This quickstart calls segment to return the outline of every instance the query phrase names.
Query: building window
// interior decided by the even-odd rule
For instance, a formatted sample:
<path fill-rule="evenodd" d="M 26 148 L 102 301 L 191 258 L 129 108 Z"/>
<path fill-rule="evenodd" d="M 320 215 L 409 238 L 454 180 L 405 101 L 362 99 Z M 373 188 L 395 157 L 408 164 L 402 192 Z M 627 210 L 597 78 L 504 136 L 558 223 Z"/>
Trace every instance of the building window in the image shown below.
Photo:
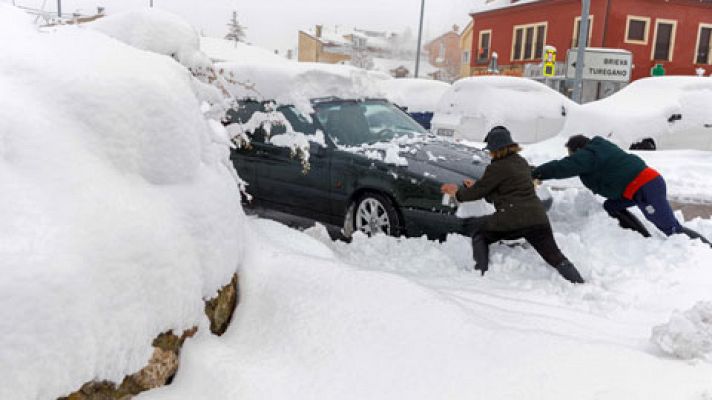
<path fill-rule="evenodd" d="M 438 58 L 439 62 L 440 62 L 444 61 L 445 57 L 446 49 L 445 43 L 441 42 L 439 44 L 439 53 Z"/>
<path fill-rule="evenodd" d="M 673 52 L 674 52 L 675 31 L 677 22 L 673 20 L 668 20 L 658 19 L 656 22 L 652 59 L 654 60 L 667 61 L 672 61 Z"/>
<path fill-rule="evenodd" d="M 581 17 L 576 17 L 574 23 L 574 29 L 572 39 L 572 48 L 578 48 L 579 44 L 579 36 L 581 21 Z M 587 41 L 586 46 L 590 46 L 592 35 L 593 21 L 594 17 L 592 14 L 589 18 Z"/>
<path fill-rule="evenodd" d="M 628 15 L 627 20 L 625 38 L 625 43 L 646 45 L 648 42 L 648 34 L 650 22 L 650 18 L 637 16 Z"/>
<path fill-rule="evenodd" d="M 712 45 L 712 24 L 700 24 L 698 35 L 696 50 L 695 63 L 698 64 L 712 64 L 712 58 L 710 52 Z"/>
<path fill-rule="evenodd" d="M 462 64 L 469 64 L 470 60 L 470 55 L 469 51 L 464 51 L 462 57 Z"/>
<path fill-rule="evenodd" d="M 478 48 L 477 61 L 480 63 L 487 62 L 490 56 L 491 40 L 492 30 L 487 30 L 479 32 Z"/>
<path fill-rule="evenodd" d="M 547 27 L 547 23 L 538 23 L 527 25 L 515 26 L 514 30 L 512 56 L 512 60 L 532 60 L 541 58 L 543 54 L 543 48 L 545 44 Z"/>

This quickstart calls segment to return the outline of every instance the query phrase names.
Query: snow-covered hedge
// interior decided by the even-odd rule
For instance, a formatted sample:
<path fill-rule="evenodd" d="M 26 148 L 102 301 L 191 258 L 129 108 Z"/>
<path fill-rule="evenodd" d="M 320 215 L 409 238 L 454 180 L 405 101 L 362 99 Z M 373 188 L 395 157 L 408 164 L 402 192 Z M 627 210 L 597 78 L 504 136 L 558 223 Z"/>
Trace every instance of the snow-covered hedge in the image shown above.
<path fill-rule="evenodd" d="M 95 30 L 74 26 L 40 33 L 22 11 L 0 4 L 0 54 L 0 252 L 0 399 L 50 399 L 65 395 L 92 379 L 117 381 L 142 367 L 151 355 L 151 341 L 158 333 L 171 329 L 178 331 L 205 323 L 203 298 L 212 297 L 218 288 L 230 281 L 241 259 L 242 219 L 237 178 L 229 160 L 228 140 L 218 124 L 205 120 L 190 71 L 169 57 L 131 47 Z M 173 29 L 175 19 L 165 14 L 145 11 L 139 15 L 108 17 L 102 24 L 120 33 L 143 32 L 141 43 L 151 42 L 156 34 L 176 39 L 167 47 L 143 46 L 148 50 L 172 53 L 177 48 L 180 60 L 196 54 L 186 50 L 197 46 L 197 36 Z"/>

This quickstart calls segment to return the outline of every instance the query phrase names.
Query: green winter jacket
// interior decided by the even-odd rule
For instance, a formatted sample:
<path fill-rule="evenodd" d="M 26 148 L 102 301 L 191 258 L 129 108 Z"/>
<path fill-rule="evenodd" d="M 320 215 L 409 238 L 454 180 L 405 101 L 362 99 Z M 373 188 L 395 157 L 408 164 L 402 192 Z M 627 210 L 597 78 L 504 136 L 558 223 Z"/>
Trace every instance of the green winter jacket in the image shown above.
<path fill-rule="evenodd" d="M 551 161 L 540 166 L 532 171 L 532 177 L 542 180 L 553 179 L 561 179 L 579 176 L 583 184 L 593 192 L 609 199 L 621 199 L 626 188 L 646 167 L 645 162 L 637 156 L 626 152 L 604 138 L 596 136 L 588 144 L 571 155 L 560 160 Z"/>
<path fill-rule="evenodd" d="M 461 188 L 457 194 L 458 201 L 475 201 L 483 198 L 494 205 L 496 213 L 488 218 L 484 227 L 488 231 L 509 232 L 542 225 L 548 225 L 549 221 L 544 207 L 541 201 L 537 196 L 532 182 L 530 165 L 519 154 L 512 154 L 504 158 L 492 161 L 485 171 L 482 177 L 470 188 Z"/>

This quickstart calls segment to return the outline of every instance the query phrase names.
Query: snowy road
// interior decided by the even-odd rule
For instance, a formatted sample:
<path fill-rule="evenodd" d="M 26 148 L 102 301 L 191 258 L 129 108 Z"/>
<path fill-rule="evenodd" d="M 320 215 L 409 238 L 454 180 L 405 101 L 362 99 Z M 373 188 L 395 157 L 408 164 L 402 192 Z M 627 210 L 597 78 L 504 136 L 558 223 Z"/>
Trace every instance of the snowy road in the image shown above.
<path fill-rule="evenodd" d="M 255 232 L 275 239 L 243 273 L 244 297 L 233 325 L 223 339 L 204 336 L 187 347 L 184 364 L 173 386 L 138 397 L 144 399 L 338 398 L 343 399 L 372 398 L 613 399 L 672 399 L 709 400 L 712 396 L 712 362 L 676 360 L 660 351 L 650 340 L 653 327 L 666 323 L 674 310 L 687 310 L 699 301 L 712 301 L 712 249 L 683 237 L 645 239 L 620 228 L 601 210 L 599 201 L 585 191 L 572 189 L 555 193 L 555 205 L 550 214 L 561 250 L 577 265 L 589 283 L 575 287 L 562 280 L 529 248 L 494 245 L 491 269 L 484 278 L 473 273 L 468 237 L 452 236 L 442 244 L 421 238 L 407 239 L 357 236 L 350 244 L 331 241 L 323 226 L 310 229 L 303 234 L 268 220 L 252 219 Z M 694 220 L 688 225 L 712 237 L 712 220 Z"/>

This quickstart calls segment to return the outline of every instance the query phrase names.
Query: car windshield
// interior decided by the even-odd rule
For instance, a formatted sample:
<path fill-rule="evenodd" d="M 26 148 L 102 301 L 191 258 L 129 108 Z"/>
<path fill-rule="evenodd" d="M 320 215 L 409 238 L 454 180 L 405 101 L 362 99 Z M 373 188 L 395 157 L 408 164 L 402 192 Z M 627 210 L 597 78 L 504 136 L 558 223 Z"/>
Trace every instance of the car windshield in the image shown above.
<path fill-rule="evenodd" d="M 346 101 L 322 103 L 315 106 L 316 116 L 325 131 L 337 144 L 347 146 L 356 146 L 378 142 L 389 141 L 397 137 L 422 135 L 427 133 L 420 125 L 404 112 L 395 106 L 385 101 L 377 100 L 369 100 L 367 101 Z"/>

